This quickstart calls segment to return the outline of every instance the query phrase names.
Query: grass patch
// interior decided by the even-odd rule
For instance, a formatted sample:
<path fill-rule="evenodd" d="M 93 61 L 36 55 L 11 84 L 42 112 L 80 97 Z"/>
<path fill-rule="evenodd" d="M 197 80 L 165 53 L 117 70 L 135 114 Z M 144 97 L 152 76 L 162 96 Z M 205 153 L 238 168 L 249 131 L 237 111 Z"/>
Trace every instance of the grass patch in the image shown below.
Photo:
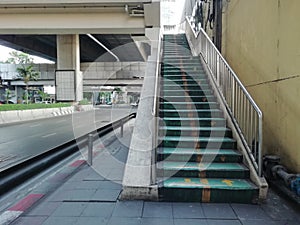
<path fill-rule="evenodd" d="M 53 108 L 69 107 L 72 105 L 69 103 L 63 103 L 45 104 L 39 104 L 35 103 L 37 104 L 4 104 L 0 105 L 0 111 L 4 111 L 21 110 L 27 110 L 36 109 Z"/>

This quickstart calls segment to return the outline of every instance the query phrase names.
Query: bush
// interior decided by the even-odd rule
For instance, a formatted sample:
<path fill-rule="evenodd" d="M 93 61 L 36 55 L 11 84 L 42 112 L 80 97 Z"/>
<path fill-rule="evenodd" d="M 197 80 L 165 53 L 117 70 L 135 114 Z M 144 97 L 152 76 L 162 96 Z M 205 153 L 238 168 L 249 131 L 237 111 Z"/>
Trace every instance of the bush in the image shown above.
<path fill-rule="evenodd" d="M 48 108 L 54 108 L 69 107 L 72 105 L 68 103 L 55 103 L 53 104 L 4 104 L 0 105 L 0 111 L 4 111 L 21 110 L 39 109 Z"/>
<path fill-rule="evenodd" d="M 88 105 L 91 103 L 86 99 L 84 99 L 80 101 L 79 104 L 80 105 Z"/>

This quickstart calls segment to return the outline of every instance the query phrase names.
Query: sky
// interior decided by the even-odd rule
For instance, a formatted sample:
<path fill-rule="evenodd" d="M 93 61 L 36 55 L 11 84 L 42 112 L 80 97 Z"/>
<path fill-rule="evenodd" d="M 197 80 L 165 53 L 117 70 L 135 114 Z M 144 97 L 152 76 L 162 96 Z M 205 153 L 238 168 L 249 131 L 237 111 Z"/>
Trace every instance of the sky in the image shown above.
<path fill-rule="evenodd" d="M 0 45 L 0 61 L 6 61 L 9 56 L 9 52 L 14 51 L 16 50 L 3 46 Z M 31 56 L 34 58 L 34 62 L 37 63 L 54 63 L 50 61 L 36 56 Z"/>

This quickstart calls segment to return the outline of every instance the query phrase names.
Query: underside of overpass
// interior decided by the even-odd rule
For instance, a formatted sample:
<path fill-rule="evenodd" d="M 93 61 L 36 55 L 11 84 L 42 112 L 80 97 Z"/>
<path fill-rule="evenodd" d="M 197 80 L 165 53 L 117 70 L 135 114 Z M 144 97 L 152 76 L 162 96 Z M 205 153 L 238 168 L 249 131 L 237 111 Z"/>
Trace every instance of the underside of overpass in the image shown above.
<path fill-rule="evenodd" d="M 94 37 L 117 56 L 122 62 L 133 61 L 145 61 L 147 56 L 150 54 L 150 46 L 144 42 L 139 42 L 139 45 L 136 44 L 134 39 L 143 39 L 144 34 L 136 34 L 132 35 L 128 34 L 93 34 Z M 56 62 L 57 60 L 57 44 L 56 35 L 31 35 L 0 35 L 0 45 L 1 45 L 44 58 Z M 110 62 L 115 60 L 106 50 L 89 37 L 83 34 L 79 35 L 80 43 L 80 62 L 89 62 L 102 61 Z"/>
<path fill-rule="evenodd" d="M 80 67 L 80 62 L 140 62 L 147 61 L 148 57 L 153 54 L 153 43 L 157 42 L 160 28 L 160 0 L 109 0 L 45 0 L 40 2 L 31 0 L 2 0 L 0 3 L 0 44 L 18 50 L 45 58 L 56 62 L 56 73 L 55 82 L 57 90 L 62 90 L 55 93 L 60 101 L 79 101 L 82 99 L 83 81 L 83 74 Z M 64 90 L 68 89 L 68 95 Z"/>

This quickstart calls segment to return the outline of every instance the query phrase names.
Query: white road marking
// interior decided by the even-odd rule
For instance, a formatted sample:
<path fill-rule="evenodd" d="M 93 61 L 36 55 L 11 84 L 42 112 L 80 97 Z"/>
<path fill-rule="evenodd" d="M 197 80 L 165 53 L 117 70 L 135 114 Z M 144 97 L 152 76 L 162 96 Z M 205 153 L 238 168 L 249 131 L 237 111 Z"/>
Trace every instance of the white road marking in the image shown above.
<path fill-rule="evenodd" d="M 57 123 L 61 123 L 67 121 L 64 119 L 63 120 L 59 120 L 55 122 Z"/>
<path fill-rule="evenodd" d="M 34 125 L 29 126 L 32 127 L 30 128 L 41 126 L 41 124 L 36 124 Z"/>
<path fill-rule="evenodd" d="M 56 135 L 58 133 L 53 133 L 46 135 L 42 136 L 42 138 L 45 138 Z"/>

